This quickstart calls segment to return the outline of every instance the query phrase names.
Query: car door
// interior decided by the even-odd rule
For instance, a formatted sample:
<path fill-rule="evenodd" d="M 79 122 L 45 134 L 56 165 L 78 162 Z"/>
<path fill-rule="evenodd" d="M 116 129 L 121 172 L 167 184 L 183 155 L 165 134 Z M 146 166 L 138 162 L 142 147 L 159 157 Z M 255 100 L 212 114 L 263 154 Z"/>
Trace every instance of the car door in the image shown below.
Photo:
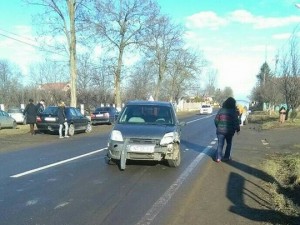
<path fill-rule="evenodd" d="M 75 109 L 77 116 L 77 117 L 80 122 L 80 128 L 81 130 L 85 130 L 87 126 L 88 120 L 88 118 L 82 114 L 80 110 L 76 108 Z"/>
<path fill-rule="evenodd" d="M 11 126 L 10 124 L 10 120 L 9 116 L 6 112 L 2 111 L 0 112 L 1 120 L 1 126 L 3 127 L 7 127 Z"/>
<path fill-rule="evenodd" d="M 66 116 L 68 120 L 69 125 L 72 124 L 73 124 L 75 130 L 77 130 L 80 125 L 80 123 L 77 116 L 75 109 L 71 107 L 67 108 L 66 107 L 65 112 Z"/>

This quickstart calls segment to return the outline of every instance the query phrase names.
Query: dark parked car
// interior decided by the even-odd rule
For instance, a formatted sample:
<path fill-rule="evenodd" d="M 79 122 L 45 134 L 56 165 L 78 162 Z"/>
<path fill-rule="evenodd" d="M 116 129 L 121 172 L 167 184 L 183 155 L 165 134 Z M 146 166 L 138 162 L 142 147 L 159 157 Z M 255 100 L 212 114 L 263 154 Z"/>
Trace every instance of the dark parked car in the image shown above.
<path fill-rule="evenodd" d="M 0 110 L 0 129 L 5 128 L 11 128 L 15 129 L 17 125 L 16 120 L 11 117 L 10 117 L 8 113 L 2 110 Z"/>
<path fill-rule="evenodd" d="M 100 124 L 113 124 L 116 120 L 118 116 L 119 112 L 118 111 L 115 107 L 110 106 L 108 107 L 102 107 L 96 108 L 94 112 L 92 113 L 91 114 L 91 121 L 93 125 Z"/>
<path fill-rule="evenodd" d="M 109 164 L 114 163 L 119 163 L 121 170 L 125 169 L 126 165 L 126 160 L 139 160 L 166 161 L 172 167 L 176 167 L 180 165 L 181 160 L 180 143 L 181 127 L 185 123 L 179 123 L 172 103 L 155 101 L 129 101 L 121 112 L 111 132 L 108 144 L 108 148 L 107 161 Z"/>
<path fill-rule="evenodd" d="M 72 136 L 76 133 L 75 132 L 81 131 L 86 132 L 91 132 L 92 128 L 91 123 L 88 118 L 81 114 L 80 110 L 74 107 L 65 107 L 65 115 L 66 113 L 67 120 L 69 127 L 69 135 Z M 48 106 L 42 113 L 37 116 L 37 121 L 36 125 L 39 131 L 44 132 L 53 132 L 58 133 L 59 128 L 58 117 L 58 107 L 56 106 Z"/>

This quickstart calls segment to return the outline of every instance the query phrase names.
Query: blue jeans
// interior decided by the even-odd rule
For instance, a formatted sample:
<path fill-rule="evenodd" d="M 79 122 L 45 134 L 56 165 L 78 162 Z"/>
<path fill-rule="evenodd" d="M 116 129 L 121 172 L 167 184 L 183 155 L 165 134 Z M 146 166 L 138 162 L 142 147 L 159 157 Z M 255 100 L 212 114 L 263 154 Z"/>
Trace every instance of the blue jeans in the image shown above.
<path fill-rule="evenodd" d="M 217 135 L 218 141 L 218 145 L 216 153 L 216 159 L 222 159 L 224 145 L 226 139 L 226 146 L 225 153 L 223 158 L 228 159 L 230 158 L 231 154 L 232 141 L 233 135 L 227 135 L 219 134 Z"/>

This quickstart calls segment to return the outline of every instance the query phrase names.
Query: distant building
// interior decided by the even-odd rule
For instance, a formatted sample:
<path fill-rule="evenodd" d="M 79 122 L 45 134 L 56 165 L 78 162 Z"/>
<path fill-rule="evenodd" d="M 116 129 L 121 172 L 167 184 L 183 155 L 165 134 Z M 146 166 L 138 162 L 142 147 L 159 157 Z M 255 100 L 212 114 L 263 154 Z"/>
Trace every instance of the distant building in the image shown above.
<path fill-rule="evenodd" d="M 56 83 L 48 83 L 42 84 L 38 86 L 38 90 L 50 91 L 57 90 L 63 91 L 66 92 L 69 90 L 70 90 L 70 83 L 66 82 L 58 82 Z"/>

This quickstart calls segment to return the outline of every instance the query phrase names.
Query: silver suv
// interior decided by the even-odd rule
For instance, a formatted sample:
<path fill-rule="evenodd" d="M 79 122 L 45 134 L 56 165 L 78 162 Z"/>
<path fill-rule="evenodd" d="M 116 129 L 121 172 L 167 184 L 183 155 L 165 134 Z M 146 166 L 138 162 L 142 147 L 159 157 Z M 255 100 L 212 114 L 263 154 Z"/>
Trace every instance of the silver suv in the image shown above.
<path fill-rule="evenodd" d="M 179 123 L 172 103 L 156 101 L 129 101 L 122 110 L 111 132 L 108 142 L 108 153 L 107 155 L 108 163 L 119 164 L 121 170 L 124 170 L 126 166 L 126 160 L 139 160 L 162 161 L 167 161 L 170 167 L 179 167 L 181 160 L 180 143 L 181 127 L 186 123 Z"/>

